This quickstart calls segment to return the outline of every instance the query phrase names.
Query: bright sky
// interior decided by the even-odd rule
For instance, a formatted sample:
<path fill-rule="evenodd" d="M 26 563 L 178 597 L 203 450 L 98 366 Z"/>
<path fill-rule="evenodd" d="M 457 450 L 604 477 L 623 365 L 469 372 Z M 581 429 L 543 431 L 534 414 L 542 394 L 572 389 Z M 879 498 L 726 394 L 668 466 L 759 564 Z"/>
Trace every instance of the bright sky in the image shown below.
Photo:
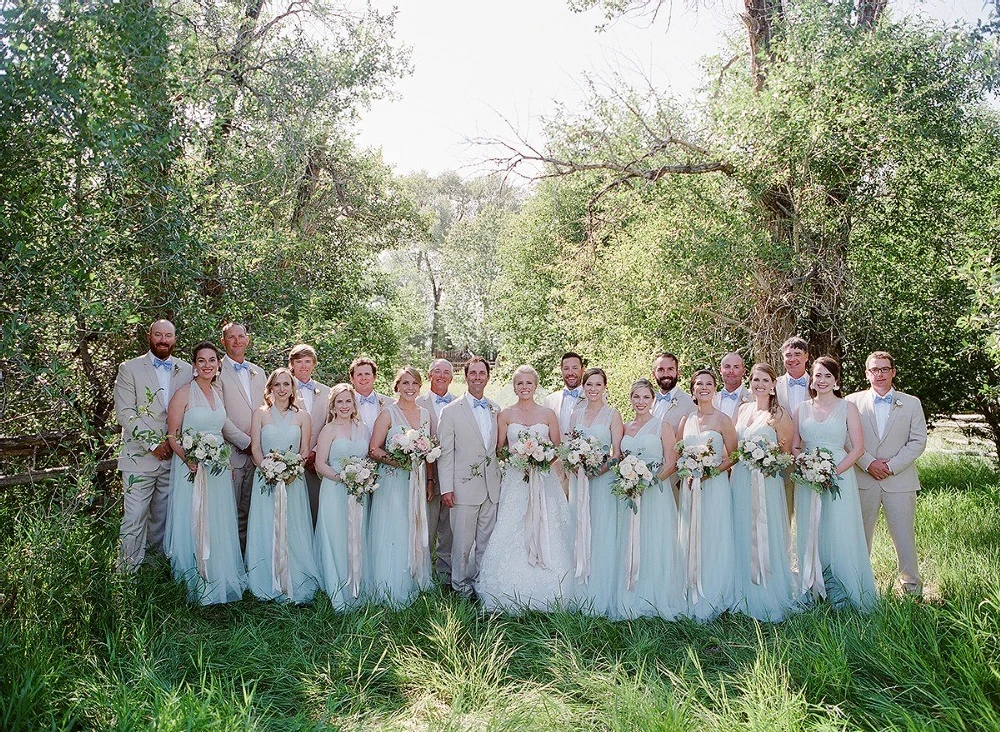
<path fill-rule="evenodd" d="M 746 34 L 737 16 L 744 3 L 737 0 L 711 0 L 696 10 L 688 10 L 692 0 L 676 0 L 668 23 L 665 8 L 655 26 L 619 21 L 600 33 L 594 29 L 604 20 L 599 12 L 573 14 L 563 0 L 373 0 L 373 5 L 383 11 L 398 6 L 397 38 L 412 48 L 413 74 L 397 82 L 396 98 L 377 102 L 359 123 L 359 143 L 364 147 L 381 148 L 386 162 L 400 174 L 422 169 L 433 175 L 451 169 L 470 175 L 482 171 L 483 148 L 470 147 L 465 140 L 476 137 L 512 137 L 505 118 L 522 134 L 538 140 L 539 117 L 551 112 L 556 101 L 575 108 L 585 96 L 580 77 L 588 72 L 606 79 L 617 70 L 637 80 L 647 75 L 656 87 L 682 98 L 700 82 L 699 59 L 720 52 L 726 33 Z M 987 18 L 982 0 L 889 0 L 896 16 L 921 12 L 946 20 Z"/>

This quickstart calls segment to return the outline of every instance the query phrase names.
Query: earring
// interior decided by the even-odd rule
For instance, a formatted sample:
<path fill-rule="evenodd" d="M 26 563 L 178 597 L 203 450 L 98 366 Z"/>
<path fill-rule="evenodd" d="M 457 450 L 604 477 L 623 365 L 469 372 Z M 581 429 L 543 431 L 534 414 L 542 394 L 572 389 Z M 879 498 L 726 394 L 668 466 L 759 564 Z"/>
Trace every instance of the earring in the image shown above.
<path fill-rule="evenodd" d="M 777 393 L 773 390 L 769 392 L 769 396 L 775 396 L 776 394 Z"/>

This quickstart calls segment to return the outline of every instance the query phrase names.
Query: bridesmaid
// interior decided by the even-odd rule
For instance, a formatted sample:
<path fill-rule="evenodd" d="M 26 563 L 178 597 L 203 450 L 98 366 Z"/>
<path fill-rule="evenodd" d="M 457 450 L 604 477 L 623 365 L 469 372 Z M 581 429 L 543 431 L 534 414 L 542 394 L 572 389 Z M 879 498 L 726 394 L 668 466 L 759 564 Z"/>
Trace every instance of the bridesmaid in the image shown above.
<path fill-rule="evenodd" d="M 318 516 L 314 541 L 314 548 L 319 570 L 321 587 L 329 597 L 335 610 L 346 609 L 358 605 L 363 572 L 368 569 L 364 564 L 364 519 L 368 511 L 368 497 L 359 503 L 355 497 L 348 494 L 345 487 L 338 477 L 342 459 L 350 456 L 367 457 L 371 433 L 360 419 L 353 388 L 349 384 L 341 383 L 331 388 L 328 420 L 318 436 L 316 470 L 323 480 L 320 488 Z"/>
<path fill-rule="evenodd" d="M 831 356 L 821 356 L 813 362 L 809 392 L 812 398 L 799 406 L 796 418 L 798 433 L 793 443 L 794 455 L 816 447 L 825 447 L 831 450 L 837 463 L 835 472 L 839 477 L 840 496 L 835 499 L 828 493 L 819 495 L 806 486 L 797 485 L 795 489 L 795 510 L 799 572 L 802 579 L 802 592 L 827 597 L 834 606 L 841 607 L 850 604 L 862 610 L 871 610 L 877 598 L 862 520 L 859 495 L 853 467 L 864 451 L 863 433 L 857 406 L 841 398 L 841 365 Z M 818 548 L 819 566 L 813 574 L 814 582 L 807 586 L 810 574 L 807 562 L 813 546 Z M 816 511 L 819 511 L 818 534 L 811 530 Z M 847 444 L 853 447 L 848 453 Z"/>
<path fill-rule="evenodd" d="M 795 607 L 795 594 L 788 552 L 789 538 L 784 481 L 781 475 L 753 477 L 751 469 L 744 462 L 737 462 L 732 471 L 733 519 L 736 564 L 735 581 L 735 609 L 758 620 L 776 622 L 783 620 Z M 794 434 L 793 420 L 786 410 L 779 406 L 776 394 L 777 375 L 770 365 L 758 362 L 750 370 L 750 389 L 755 401 L 741 405 L 736 422 L 738 441 L 762 435 L 775 442 L 783 453 L 790 453 Z M 754 481 L 759 481 L 761 495 L 755 496 Z"/>
<path fill-rule="evenodd" d="M 238 536 L 235 500 L 230 471 L 226 469 L 217 475 L 199 467 L 195 459 L 186 455 L 179 438 L 184 429 L 220 436 L 227 420 L 221 393 L 215 384 L 220 368 L 221 354 L 213 344 L 202 341 L 193 350 L 194 380 L 177 391 L 170 400 L 167 417 L 168 441 L 173 452 L 172 487 L 166 531 L 168 550 L 174 579 L 186 583 L 189 601 L 207 605 L 240 600 L 247 583 Z M 197 539 L 195 530 L 198 526 L 204 527 Z"/>
<path fill-rule="evenodd" d="M 711 443 L 717 456 L 721 456 L 720 475 L 704 480 L 688 478 L 681 480 L 680 489 L 679 518 L 680 539 L 687 597 L 686 615 L 700 621 L 710 621 L 733 605 L 734 555 L 730 483 L 727 472 L 732 465 L 730 457 L 737 444 L 735 428 L 731 419 L 713 407 L 712 400 L 717 388 L 716 376 L 710 370 L 699 370 L 691 377 L 690 386 L 697 410 L 681 419 L 678 430 L 685 445 Z"/>
<path fill-rule="evenodd" d="M 396 607 L 412 604 L 419 592 L 431 586 L 430 559 L 426 528 L 426 485 L 412 486 L 410 466 L 396 463 L 387 451 L 391 437 L 412 428 L 423 428 L 429 433 L 429 412 L 415 403 L 422 383 L 420 372 L 410 366 L 405 366 L 397 372 L 394 389 L 398 396 L 396 402 L 388 404 L 376 419 L 369 445 L 369 456 L 386 466 L 381 470 L 380 488 L 372 495 L 365 559 L 371 570 L 366 576 L 369 596 L 376 602 Z"/>
<path fill-rule="evenodd" d="M 619 515 L 624 508 L 618 498 L 611 493 L 610 486 L 614 476 L 605 465 L 600 474 L 589 480 L 589 489 L 584 495 L 575 479 L 570 481 L 571 526 L 574 530 L 574 567 L 589 567 L 589 571 L 575 572 L 576 591 L 575 599 L 581 610 L 587 614 L 603 615 L 613 619 L 622 617 L 618 594 L 618 587 L 624 568 L 619 560 L 619 546 L 625 538 L 618 535 Z M 599 440 L 613 460 L 620 458 L 620 445 L 623 435 L 623 423 L 620 413 L 605 402 L 607 377 L 602 368 L 590 368 L 583 375 L 583 390 L 586 400 L 585 405 L 578 406 L 571 417 L 570 432 L 576 429 Z M 590 544 L 581 539 L 587 535 L 586 526 L 580 522 L 589 522 Z M 580 510 L 587 505 L 590 510 Z"/>
<path fill-rule="evenodd" d="M 255 475 L 248 518 L 246 557 L 249 587 L 255 596 L 263 600 L 289 601 L 299 604 L 310 602 L 318 586 L 318 572 L 313 553 L 311 516 L 306 485 L 302 476 L 286 486 L 279 502 L 278 488 L 267 488 L 259 468 Z M 296 452 L 304 458 L 310 451 L 311 416 L 296 404 L 296 391 L 291 370 L 281 367 L 272 372 L 265 385 L 263 405 L 253 413 L 251 424 L 251 454 L 253 462 L 258 467 L 270 451 Z"/>
<path fill-rule="evenodd" d="M 624 426 L 624 435 L 621 441 L 622 454 L 629 453 L 649 463 L 656 463 L 661 466 L 655 476 L 657 482 L 642 494 L 639 507 L 640 547 L 638 578 L 632 591 L 628 589 L 626 571 L 627 557 L 623 558 L 622 580 L 619 589 L 625 614 L 630 617 L 651 616 L 673 619 L 684 611 L 683 574 L 677 537 L 673 529 L 677 524 L 677 509 L 668 479 L 676 470 L 675 435 L 671 426 L 652 414 L 655 397 L 654 386 L 646 379 L 640 379 L 633 384 L 630 391 L 630 401 L 635 414 L 633 420 Z M 627 532 L 630 509 L 623 505 L 620 510 L 624 520 L 619 532 Z M 619 546 L 625 552 L 625 542 Z"/>

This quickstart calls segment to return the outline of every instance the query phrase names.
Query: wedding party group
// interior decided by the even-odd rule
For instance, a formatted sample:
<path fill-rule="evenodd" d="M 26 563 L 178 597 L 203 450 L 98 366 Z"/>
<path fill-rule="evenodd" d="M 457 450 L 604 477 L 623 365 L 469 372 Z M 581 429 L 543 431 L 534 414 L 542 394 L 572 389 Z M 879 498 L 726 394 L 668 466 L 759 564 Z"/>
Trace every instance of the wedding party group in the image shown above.
<path fill-rule="evenodd" d="M 191 364 L 173 356 L 177 332 L 162 319 L 148 328 L 149 352 L 121 364 L 115 384 L 115 408 L 123 443 L 119 463 L 125 489 L 118 571 L 133 572 L 151 555 L 163 553 L 193 603 L 238 602 L 249 589 L 256 598 L 304 604 L 322 590 L 338 610 L 374 602 L 402 608 L 437 584 L 503 613 L 566 610 L 621 619 L 649 616 L 709 621 L 728 611 L 775 623 L 820 601 L 867 611 L 879 600 L 869 558 L 875 526 L 883 513 L 896 551 L 901 588 L 917 596 L 922 590 L 915 540 L 916 460 L 926 445 L 926 425 L 920 401 L 894 387 L 895 363 L 888 351 L 873 352 L 864 365 L 871 388 L 843 397 L 841 364 L 829 355 L 809 360 L 808 342 L 793 336 L 782 345 L 783 375 L 764 362 L 747 369 L 739 353 L 725 354 L 717 369 L 698 369 L 681 390 L 679 358 L 665 351 L 654 358 L 649 378 L 639 378 L 630 387 L 626 416 L 609 404 L 606 373 L 572 351 L 561 357 L 562 388 L 538 400 L 539 374 L 529 364 L 516 368 L 511 379 L 516 402 L 503 408 L 485 395 L 492 364 L 474 355 L 463 363 L 466 394 L 452 394 L 453 363 L 436 359 L 427 370 L 428 392 L 421 371 L 406 365 L 395 374 L 392 397 L 375 392 L 377 364 L 360 356 L 349 365 L 350 382 L 329 387 L 312 378 L 318 361 L 315 349 L 303 343 L 290 348 L 287 365 L 268 372 L 245 359 L 250 340 L 246 326 L 231 322 L 222 329 L 223 352 L 209 340 L 194 345 Z"/>

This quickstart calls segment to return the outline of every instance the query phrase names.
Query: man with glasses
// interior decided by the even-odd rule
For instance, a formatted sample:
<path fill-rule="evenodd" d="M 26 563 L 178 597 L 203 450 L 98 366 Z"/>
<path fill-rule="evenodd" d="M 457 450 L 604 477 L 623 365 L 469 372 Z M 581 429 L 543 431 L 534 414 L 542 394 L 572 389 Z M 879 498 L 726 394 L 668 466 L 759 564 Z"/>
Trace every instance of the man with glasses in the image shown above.
<path fill-rule="evenodd" d="M 887 351 L 875 351 L 866 358 L 866 376 L 872 388 L 846 397 L 858 407 L 861 417 L 865 450 L 856 467 L 863 522 L 870 553 L 876 523 L 881 508 L 897 554 L 899 576 L 904 590 L 911 595 L 920 596 L 922 592 L 915 543 L 915 517 L 916 493 L 920 486 L 914 462 L 926 447 L 926 423 L 920 400 L 895 389 L 893 383 L 896 372 L 894 359 Z"/>

